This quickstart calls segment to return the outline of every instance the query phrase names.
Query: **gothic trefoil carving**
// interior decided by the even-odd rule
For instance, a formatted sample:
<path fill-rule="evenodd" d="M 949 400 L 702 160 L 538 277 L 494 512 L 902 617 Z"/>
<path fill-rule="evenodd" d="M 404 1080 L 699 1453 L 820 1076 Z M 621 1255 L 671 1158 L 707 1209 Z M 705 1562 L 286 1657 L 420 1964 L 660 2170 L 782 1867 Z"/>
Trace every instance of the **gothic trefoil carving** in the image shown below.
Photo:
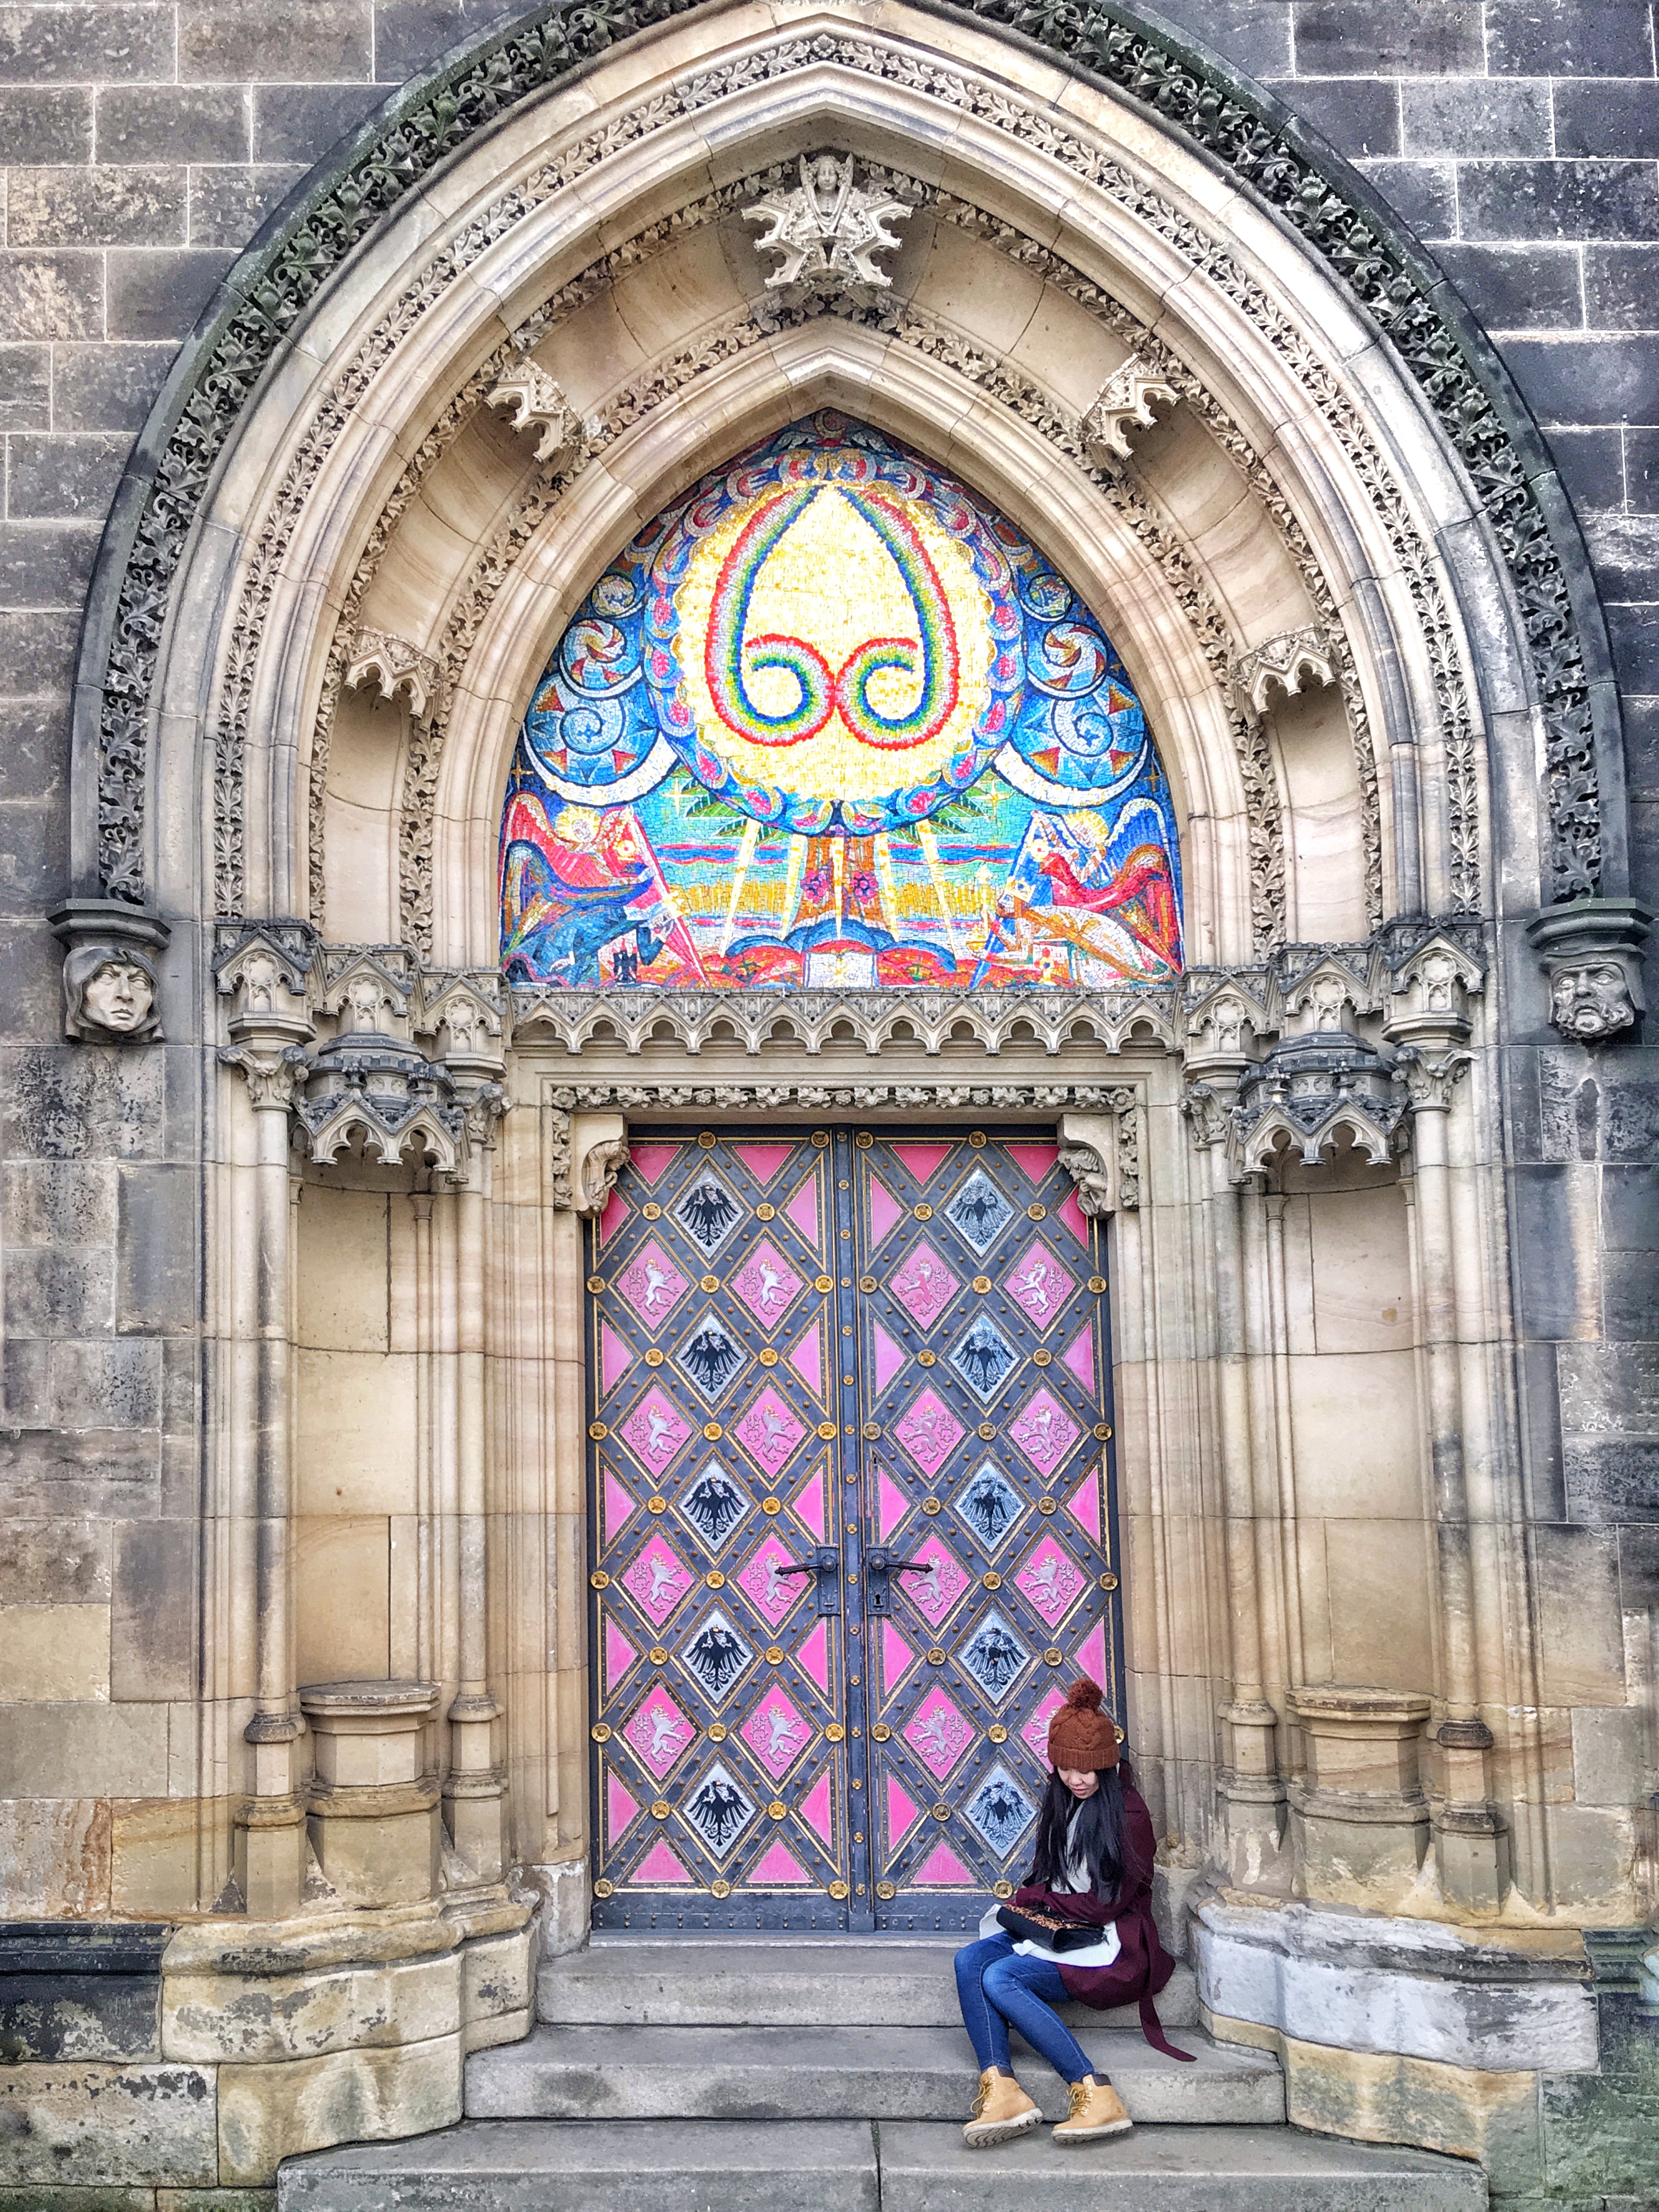
<path fill-rule="evenodd" d="M 1154 428 L 1157 419 L 1152 403 L 1169 408 L 1178 403 L 1179 392 L 1156 368 L 1133 355 L 1110 375 L 1081 419 L 1080 428 L 1091 458 L 1097 466 L 1107 467 L 1131 455 L 1131 427 Z"/>
<path fill-rule="evenodd" d="M 534 361 L 526 358 L 501 377 L 486 396 L 486 404 L 492 407 L 515 409 L 510 427 L 522 434 L 536 434 L 535 459 L 556 468 L 568 466 L 576 455 L 603 435 L 603 423 L 597 418 L 583 418 L 570 404 L 562 389 L 549 372 Z"/>
<path fill-rule="evenodd" d="M 824 152 L 801 159 L 799 185 L 792 190 L 776 189 L 742 210 L 745 221 L 770 223 L 770 229 L 753 241 L 759 254 L 778 256 L 777 265 L 765 280 L 769 291 L 845 295 L 861 301 L 890 287 L 891 278 L 878 266 L 875 257 L 896 250 L 902 242 L 888 226 L 909 216 L 910 208 L 880 188 L 871 189 L 856 183 L 854 159 Z"/>
<path fill-rule="evenodd" d="M 344 680 L 348 689 L 377 690 L 381 698 L 390 702 L 403 694 L 416 718 L 423 717 L 434 700 L 440 673 L 437 662 L 404 639 L 375 628 L 359 628 L 347 664 Z"/>
<path fill-rule="evenodd" d="M 1291 698 L 1310 688 L 1328 686 L 1336 680 L 1336 666 L 1330 640 L 1322 625 L 1311 624 L 1280 633 L 1239 656 L 1234 665 L 1231 681 L 1234 697 L 1258 717 L 1268 713 L 1275 690 Z"/>

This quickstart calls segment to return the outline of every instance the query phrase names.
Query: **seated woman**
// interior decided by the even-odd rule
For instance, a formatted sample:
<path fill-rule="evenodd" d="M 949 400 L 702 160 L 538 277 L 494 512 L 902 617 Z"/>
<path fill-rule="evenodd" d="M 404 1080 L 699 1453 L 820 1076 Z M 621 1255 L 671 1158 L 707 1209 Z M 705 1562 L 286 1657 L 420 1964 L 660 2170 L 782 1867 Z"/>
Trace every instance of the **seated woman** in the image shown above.
<path fill-rule="evenodd" d="M 963 2138 L 974 2148 L 1000 2143 L 1040 2124 L 1040 2109 L 1018 2086 L 1010 2063 L 1009 2028 L 1013 2026 L 1070 2085 L 1070 2114 L 1053 2132 L 1056 2143 L 1076 2145 L 1128 2130 L 1133 2124 L 1107 2075 L 1097 2074 L 1076 2039 L 1051 2008 L 1071 1996 L 1102 2010 L 1139 2000 L 1146 2040 L 1174 2058 L 1190 2059 L 1164 2039 L 1152 2001 L 1174 1971 L 1158 1938 L 1150 1901 L 1155 1844 L 1151 1819 L 1093 1680 L 1076 1680 L 1050 1723 L 1047 1752 L 1053 1771 L 1038 1822 L 1032 1870 L 1011 1902 L 1014 1911 L 1099 1931 L 1098 1940 L 1056 1952 L 1048 1942 L 1013 1939 L 990 1910 L 981 1924 L 981 1939 L 957 1953 L 956 1974 L 963 2020 L 981 2069 L 980 2087 Z"/>

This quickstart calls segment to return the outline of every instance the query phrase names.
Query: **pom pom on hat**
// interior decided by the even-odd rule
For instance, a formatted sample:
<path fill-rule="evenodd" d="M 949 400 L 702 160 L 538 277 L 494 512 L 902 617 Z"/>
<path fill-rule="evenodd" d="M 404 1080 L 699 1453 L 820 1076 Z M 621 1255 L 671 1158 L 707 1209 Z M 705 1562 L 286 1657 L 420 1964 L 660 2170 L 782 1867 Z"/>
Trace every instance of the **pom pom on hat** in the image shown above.
<path fill-rule="evenodd" d="M 1117 1732 L 1110 1717 L 1102 1711 L 1103 1692 L 1091 1678 L 1080 1677 L 1069 1686 L 1065 1705 L 1052 1716 L 1048 1735 L 1048 1755 L 1051 1765 L 1057 1769 L 1102 1771 L 1117 1765 L 1119 1756 Z"/>

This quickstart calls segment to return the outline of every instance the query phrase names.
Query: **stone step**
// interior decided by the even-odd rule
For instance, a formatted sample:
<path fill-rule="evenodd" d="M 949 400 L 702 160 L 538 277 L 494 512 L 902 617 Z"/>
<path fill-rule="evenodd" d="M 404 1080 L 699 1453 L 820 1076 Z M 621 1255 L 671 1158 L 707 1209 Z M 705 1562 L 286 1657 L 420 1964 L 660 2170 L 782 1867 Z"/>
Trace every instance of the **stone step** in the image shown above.
<path fill-rule="evenodd" d="M 733 2122 L 573 2123 L 501 2121 L 467 2124 L 431 2136 L 331 2150 L 285 2161 L 278 2177 L 277 2212 L 1485 2212 L 1487 2190 L 1479 2167 L 1422 2153 L 1351 2145 L 1282 2127 L 1146 2128 L 1092 2147 L 1059 2150 L 1042 2134 L 985 2152 L 966 2152 L 954 2126 L 821 2120 L 781 2127 Z"/>
<path fill-rule="evenodd" d="M 545 1962 L 538 1977 L 538 2018 L 555 2026 L 957 2027 L 960 2020 L 951 1964 L 960 1940 L 704 1939 L 665 1942 L 623 1936 L 596 1939 L 588 1949 Z M 1182 1964 L 1157 2002 L 1165 2027 L 1194 2026 L 1200 2016 L 1193 1969 Z M 1139 2027 L 1134 2006 L 1103 2013 L 1074 2003 L 1060 2009 L 1074 2026 Z"/>
<path fill-rule="evenodd" d="M 969 2151 L 955 2127 L 900 2123 L 879 2130 L 880 2212 L 1006 2212 L 1016 2203 L 1023 2212 L 1486 2212 L 1487 2185 L 1479 2166 L 1420 2152 L 1378 2149 L 1302 2133 L 1288 2127 L 1146 2128 L 1090 2146 L 1060 2148 L 1042 2131 L 990 2151 Z"/>
<path fill-rule="evenodd" d="M 588 2124 L 512 2121 L 474 2124 L 393 2143 L 340 2148 L 284 2161 L 277 2177 L 277 2212 L 878 2212 L 879 2193 L 872 2130 L 867 2121 L 817 2122 L 784 2129 L 720 2122 Z"/>
<path fill-rule="evenodd" d="M 960 2024 L 942 2027 L 769 2028 L 544 2026 L 518 2044 L 477 2053 L 467 2061 L 464 2109 L 470 2118 L 961 2121 L 975 2092 L 978 2069 Z M 1178 2041 L 1195 2056 L 1186 2064 L 1154 2051 L 1135 2031 L 1085 2029 L 1079 2038 L 1097 2068 L 1109 2072 L 1133 2118 L 1177 2124 L 1269 2124 L 1285 2118 L 1283 2080 L 1277 2058 L 1255 2050 L 1217 2045 L 1198 2030 L 1183 2029 Z M 1017 2048 L 1020 2078 L 1051 2119 L 1066 2114 L 1066 2088 L 1045 2063 Z"/>

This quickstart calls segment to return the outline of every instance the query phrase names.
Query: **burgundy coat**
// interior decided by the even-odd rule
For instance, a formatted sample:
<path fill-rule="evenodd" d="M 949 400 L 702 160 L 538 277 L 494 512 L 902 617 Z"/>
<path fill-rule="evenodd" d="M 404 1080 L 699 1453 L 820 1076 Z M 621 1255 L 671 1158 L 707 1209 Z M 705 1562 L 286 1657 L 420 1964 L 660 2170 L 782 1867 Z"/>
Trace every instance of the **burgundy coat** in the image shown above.
<path fill-rule="evenodd" d="M 1069 1996 L 1100 2010 L 1139 2002 L 1143 2033 L 1152 2046 L 1177 2059 L 1192 2058 L 1166 2041 L 1153 2001 L 1170 1978 L 1175 1964 L 1162 1947 L 1152 1911 L 1151 1877 L 1157 1844 L 1148 1809 L 1138 1791 L 1130 1786 L 1124 1790 L 1129 1854 L 1138 1871 L 1129 1874 L 1110 1901 L 1093 1893 L 1052 1893 L 1035 1884 L 1018 1890 L 1012 1905 L 1038 1909 L 1073 1923 L 1117 1929 L 1121 1948 L 1115 1962 L 1106 1967 L 1071 1967 L 1061 1953 L 1054 1960 Z"/>

